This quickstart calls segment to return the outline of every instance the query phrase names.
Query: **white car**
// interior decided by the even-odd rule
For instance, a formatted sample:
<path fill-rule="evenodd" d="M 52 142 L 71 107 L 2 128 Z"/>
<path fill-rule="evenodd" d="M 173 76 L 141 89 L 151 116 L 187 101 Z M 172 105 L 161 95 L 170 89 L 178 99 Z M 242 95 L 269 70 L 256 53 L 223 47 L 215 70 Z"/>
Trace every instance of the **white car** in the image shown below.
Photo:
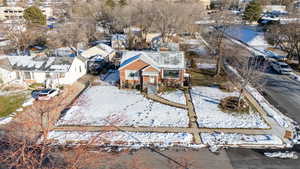
<path fill-rule="evenodd" d="M 289 74 L 293 71 L 292 70 L 289 65 L 284 62 L 277 62 L 275 61 L 271 63 L 272 68 L 276 71 L 281 74 Z"/>
<path fill-rule="evenodd" d="M 57 89 L 46 89 L 42 90 L 38 93 L 37 100 L 49 100 L 54 97 L 58 95 L 59 94 L 59 90 Z"/>

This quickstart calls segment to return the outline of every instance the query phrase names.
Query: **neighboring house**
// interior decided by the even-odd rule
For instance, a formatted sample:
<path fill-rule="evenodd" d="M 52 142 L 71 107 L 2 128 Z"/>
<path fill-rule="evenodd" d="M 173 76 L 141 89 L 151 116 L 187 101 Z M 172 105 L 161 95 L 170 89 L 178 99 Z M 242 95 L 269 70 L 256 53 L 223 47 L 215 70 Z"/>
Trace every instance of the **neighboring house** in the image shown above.
<path fill-rule="evenodd" d="M 23 19 L 23 14 L 26 8 L 15 6 L 7 6 L 5 7 L 0 7 L 0 19 L 3 20 L 10 19 L 14 20 L 14 19 L 18 20 L 19 19 Z M 46 7 L 42 7 L 40 8 L 42 12 L 46 17 L 47 19 L 53 16 L 53 12 L 52 8 Z"/>
<path fill-rule="evenodd" d="M 89 73 L 95 74 L 99 74 L 107 64 L 111 62 L 116 54 L 115 50 L 109 46 L 101 43 L 97 45 L 82 52 L 81 55 L 83 58 L 87 60 L 87 68 Z"/>
<path fill-rule="evenodd" d="M 282 14 L 286 14 L 288 13 L 286 9 L 286 6 L 282 5 L 264 5 L 266 6 L 262 6 L 263 12 L 266 13 Z"/>
<path fill-rule="evenodd" d="M 152 40 L 151 47 L 152 49 L 156 51 L 178 51 L 180 50 L 180 46 L 179 43 L 171 42 L 163 42 L 160 40 L 156 40 L 155 38 L 153 42 Z"/>
<path fill-rule="evenodd" d="M 184 52 L 166 51 L 157 52 L 149 51 L 127 51 L 129 52 L 124 52 L 122 58 L 119 70 L 120 74 L 120 88 L 135 88 L 146 89 L 153 88 L 157 89 L 163 86 L 182 86 L 184 81 L 185 67 L 185 63 Z"/>
<path fill-rule="evenodd" d="M 128 39 L 127 35 L 121 34 L 113 34 L 111 38 L 111 45 L 113 49 L 119 50 L 123 50 L 127 48 L 128 44 Z"/>
<path fill-rule="evenodd" d="M 28 84 L 37 83 L 43 83 L 50 87 L 67 84 L 71 84 L 78 80 L 81 77 L 86 74 L 86 62 L 84 58 L 80 57 L 71 58 L 69 57 L 56 57 L 34 56 L 36 57 L 30 56 L 0 56 L 0 77 L 3 83 L 8 83 L 14 80 L 19 80 L 23 81 Z"/>
<path fill-rule="evenodd" d="M 111 61 L 115 55 L 116 54 L 115 50 L 111 47 L 105 44 L 101 43 L 97 45 L 82 52 L 81 55 L 83 57 L 89 60 L 102 60 Z"/>

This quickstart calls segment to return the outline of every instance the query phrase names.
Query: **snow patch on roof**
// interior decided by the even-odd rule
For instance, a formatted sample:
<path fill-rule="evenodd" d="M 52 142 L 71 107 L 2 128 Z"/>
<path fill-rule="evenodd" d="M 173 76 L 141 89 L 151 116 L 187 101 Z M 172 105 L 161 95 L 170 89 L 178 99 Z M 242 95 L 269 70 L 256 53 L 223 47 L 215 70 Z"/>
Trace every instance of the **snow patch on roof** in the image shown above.
<path fill-rule="evenodd" d="M 108 57 L 108 56 L 114 52 L 114 49 L 107 45 L 102 43 L 99 44 L 93 47 L 88 49 L 81 53 L 81 57 L 82 55 L 85 58 L 90 59 L 94 58 L 92 59 L 104 59 Z"/>
<path fill-rule="evenodd" d="M 167 51 L 156 52 L 152 51 L 126 51 L 128 52 L 124 52 L 122 58 L 121 63 L 121 67 L 137 59 L 137 56 L 144 61 L 149 64 L 155 66 L 159 68 L 180 69 L 184 69 L 185 67 L 184 53 L 183 52 Z"/>
<path fill-rule="evenodd" d="M 73 61 L 73 58 L 67 57 L 54 57 L 36 56 L 1 56 L 0 58 L 2 59 L 7 58 L 9 62 L 12 69 L 15 70 L 34 71 L 44 71 L 63 72 L 67 72 L 69 69 Z"/>

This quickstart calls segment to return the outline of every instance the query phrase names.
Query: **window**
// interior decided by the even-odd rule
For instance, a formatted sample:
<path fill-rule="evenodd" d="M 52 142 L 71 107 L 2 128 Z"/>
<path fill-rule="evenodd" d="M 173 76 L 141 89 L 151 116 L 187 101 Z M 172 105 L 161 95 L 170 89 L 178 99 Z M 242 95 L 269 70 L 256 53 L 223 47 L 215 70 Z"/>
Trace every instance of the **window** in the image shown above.
<path fill-rule="evenodd" d="M 153 84 L 155 83 L 155 77 L 151 76 L 149 78 L 149 82 Z"/>
<path fill-rule="evenodd" d="M 138 71 L 132 70 L 126 70 L 125 75 L 126 76 L 126 80 L 139 80 L 139 76 L 140 76 Z"/>
<path fill-rule="evenodd" d="M 16 72 L 18 73 L 16 75 L 18 80 L 21 79 L 20 76 L 20 72 Z"/>
<path fill-rule="evenodd" d="M 179 78 L 180 75 L 178 74 L 180 74 L 179 71 L 180 70 L 164 70 L 163 73 L 163 77 L 166 78 Z"/>
<path fill-rule="evenodd" d="M 82 72 L 81 67 L 80 65 L 79 67 L 79 72 L 81 73 Z"/>
<path fill-rule="evenodd" d="M 50 76 L 51 78 L 50 73 L 47 72 L 46 74 L 46 78 L 50 78 Z"/>
<path fill-rule="evenodd" d="M 31 79 L 31 75 L 30 72 L 24 72 L 24 75 L 25 79 Z"/>

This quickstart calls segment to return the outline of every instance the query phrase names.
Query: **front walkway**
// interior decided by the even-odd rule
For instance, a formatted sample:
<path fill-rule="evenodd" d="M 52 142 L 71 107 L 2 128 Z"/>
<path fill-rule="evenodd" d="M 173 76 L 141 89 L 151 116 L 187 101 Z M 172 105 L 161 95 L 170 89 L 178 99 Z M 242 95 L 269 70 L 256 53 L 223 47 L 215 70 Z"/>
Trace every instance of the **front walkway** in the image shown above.
<path fill-rule="evenodd" d="M 168 133 L 188 133 L 193 134 L 194 138 L 194 144 L 201 144 L 202 142 L 200 135 L 202 133 L 212 133 L 216 132 L 227 133 L 237 133 L 253 135 L 273 134 L 272 130 L 268 129 L 245 129 L 235 128 L 231 129 L 221 128 L 199 128 L 197 122 L 197 117 L 192 100 L 189 90 L 184 90 L 186 100 L 186 104 L 180 104 L 166 99 L 154 94 L 144 95 L 149 99 L 171 106 L 188 110 L 189 123 L 189 127 L 186 128 L 182 127 L 141 127 L 119 126 L 89 126 L 75 125 L 77 126 L 68 125 L 56 126 L 55 131 L 85 131 L 89 132 L 102 131 L 118 131 L 141 132 L 147 132 Z"/>

